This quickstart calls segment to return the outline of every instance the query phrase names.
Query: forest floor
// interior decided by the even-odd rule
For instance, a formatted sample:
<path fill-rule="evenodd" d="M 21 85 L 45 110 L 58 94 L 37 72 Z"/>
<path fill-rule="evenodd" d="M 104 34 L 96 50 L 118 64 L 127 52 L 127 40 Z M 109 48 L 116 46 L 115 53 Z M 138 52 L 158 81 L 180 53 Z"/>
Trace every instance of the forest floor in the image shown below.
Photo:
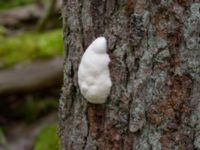
<path fill-rule="evenodd" d="M 55 150 L 59 148 L 59 139 L 57 133 L 57 113 L 59 96 L 62 84 L 62 72 L 63 50 L 61 25 L 60 8 L 60 1 L 58 1 L 53 13 L 46 23 L 44 29 L 40 30 L 37 30 L 38 22 L 44 17 L 49 5 L 50 1 L 45 0 L 41 1 L 43 5 L 33 3 L 33 0 L 20 0 L 12 1 L 2 0 L 0 3 L 0 79 L 0 150 Z"/>

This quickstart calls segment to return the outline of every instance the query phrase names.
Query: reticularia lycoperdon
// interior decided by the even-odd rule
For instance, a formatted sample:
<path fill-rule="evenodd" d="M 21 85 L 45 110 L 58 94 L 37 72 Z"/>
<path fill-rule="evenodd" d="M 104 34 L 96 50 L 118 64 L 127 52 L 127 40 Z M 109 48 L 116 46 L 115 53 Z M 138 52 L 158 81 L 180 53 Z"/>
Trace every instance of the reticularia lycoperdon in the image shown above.
<path fill-rule="evenodd" d="M 79 66 L 78 73 L 78 82 L 80 89 L 82 95 L 86 98 L 88 102 L 96 104 L 100 104 L 105 103 L 108 96 L 109 95 L 112 84 L 110 77 L 109 68 L 108 66 L 110 61 L 109 55 L 107 53 L 107 42 L 105 38 L 104 37 L 100 37 L 98 38 L 92 42 L 86 50 L 82 57 L 81 62 Z"/>

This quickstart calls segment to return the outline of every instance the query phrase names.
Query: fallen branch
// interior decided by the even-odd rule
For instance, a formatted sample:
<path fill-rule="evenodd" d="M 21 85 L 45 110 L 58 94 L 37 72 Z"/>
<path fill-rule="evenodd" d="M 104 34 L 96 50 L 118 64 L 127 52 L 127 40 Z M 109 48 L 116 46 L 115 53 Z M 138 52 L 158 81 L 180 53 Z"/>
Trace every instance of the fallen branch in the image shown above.
<path fill-rule="evenodd" d="M 47 60 L 39 61 L 32 63 L 32 64 L 21 67 L 5 70 L 0 71 L 0 95 L 3 95 L 15 93 L 20 93 L 34 91 L 40 90 L 45 88 L 50 87 L 61 85 L 62 81 L 62 67 L 63 59 L 60 57 L 55 57 L 55 58 Z"/>
<path fill-rule="evenodd" d="M 0 11 L 0 25 L 10 28 L 18 28 L 25 24 L 29 24 L 33 25 L 36 24 L 39 19 L 44 17 L 44 13 L 45 15 L 47 10 L 48 12 L 48 10 L 47 6 L 43 6 L 36 4 L 29 4 L 31 5 L 27 5 L 15 8 L 9 9 L 11 10 Z M 55 8 L 54 14 L 55 16 L 59 14 L 60 14 L 60 10 L 61 6 L 60 0 L 58 0 L 54 8 Z"/>
<path fill-rule="evenodd" d="M 42 17 L 43 13 L 45 13 L 45 9 L 35 4 L 31 4 L 33 5 L 22 6 L 24 7 L 18 7 L 13 9 L 0 12 L 0 25 L 2 25 L 8 27 L 14 27 L 18 26 L 23 22 L 27 22 L 31 20 L 37 20 L 37 19 Z"/>

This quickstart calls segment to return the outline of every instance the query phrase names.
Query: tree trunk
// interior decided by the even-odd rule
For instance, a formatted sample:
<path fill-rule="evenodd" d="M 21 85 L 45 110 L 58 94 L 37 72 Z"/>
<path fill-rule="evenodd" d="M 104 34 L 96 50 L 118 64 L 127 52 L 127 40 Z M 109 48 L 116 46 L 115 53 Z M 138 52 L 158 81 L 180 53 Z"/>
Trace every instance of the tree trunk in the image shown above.
<path fill-rule="evenodd" d="M 198 0 L 150 0 L 152 1 L 142 0 L 64 0 L 63 5 L 63 17 L 64 37 L 65 53 L 64 76 L 64 83 L 62 95 L 60 99 L 59 115 L 61 144 L 63 150 L 162 150 L 196 150 L 200 149 L 200 36 L 200 4 Z M 110 69 L 111 77 L 113 85 L 106 104 L 100 105 L 89 104 L 80 93 L 77 78 L 77 73 L 80 60 L 87 46 L 98 36 L 105 36 L 108 41 L 109 54 L 111 58 Z"/>

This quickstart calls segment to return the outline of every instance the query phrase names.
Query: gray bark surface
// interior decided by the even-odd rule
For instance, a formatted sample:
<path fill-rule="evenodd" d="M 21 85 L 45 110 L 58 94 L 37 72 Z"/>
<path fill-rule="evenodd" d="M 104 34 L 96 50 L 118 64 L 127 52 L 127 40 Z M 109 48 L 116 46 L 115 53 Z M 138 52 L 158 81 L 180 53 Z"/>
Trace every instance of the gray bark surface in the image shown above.
<path fill-rule="evenodd" d="M 63 150 L 167 150 L 196 150 L 200 149 L 200 4 L 198 0 L 153 0 L 149 1 L 145 0 L 105 0 L 101 1 L 97 0 L 63 0 L 63 17 L 64 37 L 65 53 L 64 76 L 64 84 L 60 101 L 59 113 L 61 142 Z M 80 93 L 77 81 L 77 72 L 81 57 L 89 44 L 98 36 L 105 36 L 108 41 L 108 47 L 111 60 L 110 67 L 111 77 L 113 85 L 106 104 L 100 105 L 94 105 L 87 102 Z"/>

